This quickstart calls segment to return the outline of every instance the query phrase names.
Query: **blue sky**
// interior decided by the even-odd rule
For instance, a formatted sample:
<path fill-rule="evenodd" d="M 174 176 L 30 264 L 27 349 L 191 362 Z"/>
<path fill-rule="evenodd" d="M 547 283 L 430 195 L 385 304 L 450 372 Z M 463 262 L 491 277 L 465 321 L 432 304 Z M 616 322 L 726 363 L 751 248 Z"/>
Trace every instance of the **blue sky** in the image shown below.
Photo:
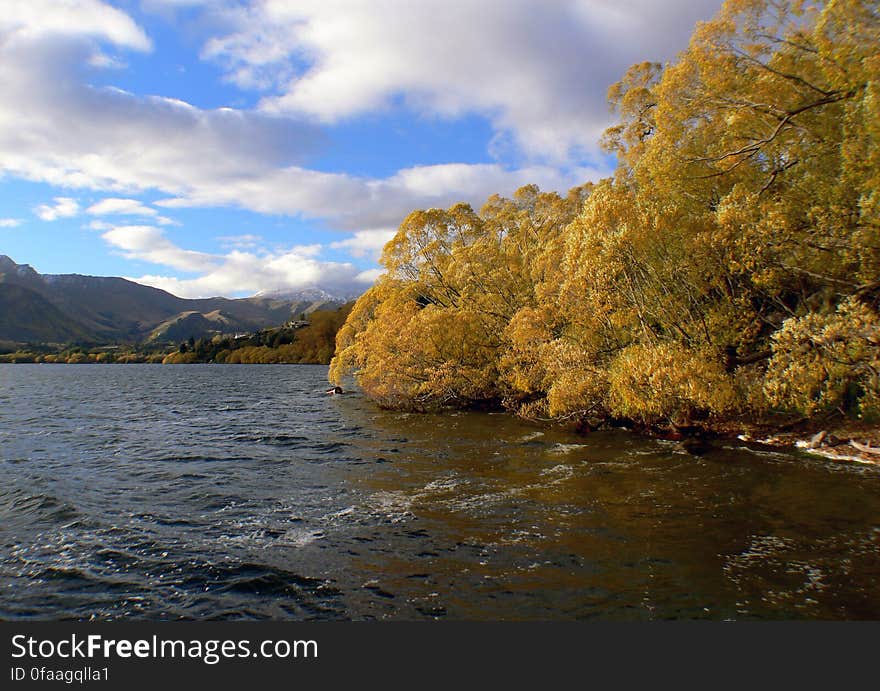
<path fill-rule="evenodd" d="M 477 207 L 492 193 L 509 194 L 528 182 L 559 191 L 607 175 L 614 165 L 597 147 L 598 135 L 613 121 L 604 98 L 608 87 L 635 61 L 672 59 L 684 47 L 696 21 L 711 18 L 721 0 L 441 0 L 248 0 L 6 0 L 0 21 L 0 252 L 45 273 L 120 275 L 185 296 L 242 295 L 315 286 L 352 294 L 362 291 L 376 278 L 378 252 L 408 211 L 466 201 Z"/>

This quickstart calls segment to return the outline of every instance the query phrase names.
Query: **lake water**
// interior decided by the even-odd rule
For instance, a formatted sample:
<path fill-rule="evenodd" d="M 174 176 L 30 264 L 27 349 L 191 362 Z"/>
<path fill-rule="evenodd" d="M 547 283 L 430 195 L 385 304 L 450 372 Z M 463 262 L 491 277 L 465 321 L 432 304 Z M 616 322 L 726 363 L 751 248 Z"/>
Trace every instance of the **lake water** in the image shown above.
<path fill-rule="evenodd" d="M 880 471 L 873 467 L 830 462 L 724 442 L 696 457 L 673 444 L 617 432 L 584 436 L 531 425 L 501 414 L 406 415 L 379 410 L 357 394 L 326 397 L 326 368 L 317 366 L 0 365 L 0 619 L 505 619 L 880 619 Z"/>

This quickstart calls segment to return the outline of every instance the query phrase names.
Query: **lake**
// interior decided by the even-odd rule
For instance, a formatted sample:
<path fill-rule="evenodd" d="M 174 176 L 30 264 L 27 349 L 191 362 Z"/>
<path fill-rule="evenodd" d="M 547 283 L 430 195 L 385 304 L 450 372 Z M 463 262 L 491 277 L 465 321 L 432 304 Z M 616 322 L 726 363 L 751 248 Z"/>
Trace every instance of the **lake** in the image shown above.
<path fill-rule="evenodd" d="M 580 437 L 566 430 L 536 426 L 502 414 L 456 413 L 440 416 L 383 412 L 357 393 L 326 397 L 326 366 L 0 365 L 0 619 L 104 620 L 253 619 L 297 620 L 446 618 L 459 620 L 880 619 L 880 469 L 748 446 L 736 441 L 719 442 L 697 457 L 675 444 L 616 431 Z"/>

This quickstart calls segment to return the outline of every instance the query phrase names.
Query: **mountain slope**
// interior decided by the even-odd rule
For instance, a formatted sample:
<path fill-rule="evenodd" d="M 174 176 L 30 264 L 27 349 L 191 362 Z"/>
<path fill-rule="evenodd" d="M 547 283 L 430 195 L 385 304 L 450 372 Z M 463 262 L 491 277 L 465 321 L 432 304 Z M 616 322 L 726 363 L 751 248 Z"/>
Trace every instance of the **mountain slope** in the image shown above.
<path fill-rule="evenodd" d="M 58 343 L 77 342 L 89 342 L 94 340 L 93 335 L 81 324 L 70 318 L 38 293 L 20 285 L 0 283 L 0 339 L 19 343 L 34 342 Z"/>
<path fill-rule="evenodd" d="M 0 339 L 19 343 L 40 342 L 137 343 L 145 340 L 178 341 L 224 333 L 250 332 L 284 323 L 297 315 L 320 309 L 333 309 L 341 304 L 322 292 L 319 299 L 310 299 L 319 295 L 285 298 L 270 295 L 239 299 L 215 298 L 190 300 L 178 297 L 159 289 L 141 285 L 121 278 L 97 277 L 77 275 L 41 275 L 29 266 L 17 264 L 7 256 L 0 255 Z"/>

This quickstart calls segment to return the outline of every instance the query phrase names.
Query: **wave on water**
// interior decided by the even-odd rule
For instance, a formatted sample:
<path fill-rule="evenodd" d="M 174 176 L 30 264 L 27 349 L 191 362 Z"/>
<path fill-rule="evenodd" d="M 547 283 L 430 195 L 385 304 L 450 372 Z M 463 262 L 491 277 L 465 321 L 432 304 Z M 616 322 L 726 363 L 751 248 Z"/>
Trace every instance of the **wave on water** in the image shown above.
<path fill-rule="evenodd" d="M 737 618 L 880 618 L 880 528 L 880 472 L 838 472 L 838 465 L 775 451 L 765 456 L 750 448 L 717 445 L 698 457 L 674 453 L 675 447 L 619 432 L 579 436 L 560 428 L 542 428 L 504 416 L 472 412 L 449 416 L 401 414 L 379 410 L 360 396 L 325 397 L 325 367 L 51 367 L 16 365 L 4 371 L 8 404 L 0 409 L 0 620 L 339 619 L 534 619 L 700 617 Z M 650 610 L 645 607 L 646 574 L 651 575 Z"/>

